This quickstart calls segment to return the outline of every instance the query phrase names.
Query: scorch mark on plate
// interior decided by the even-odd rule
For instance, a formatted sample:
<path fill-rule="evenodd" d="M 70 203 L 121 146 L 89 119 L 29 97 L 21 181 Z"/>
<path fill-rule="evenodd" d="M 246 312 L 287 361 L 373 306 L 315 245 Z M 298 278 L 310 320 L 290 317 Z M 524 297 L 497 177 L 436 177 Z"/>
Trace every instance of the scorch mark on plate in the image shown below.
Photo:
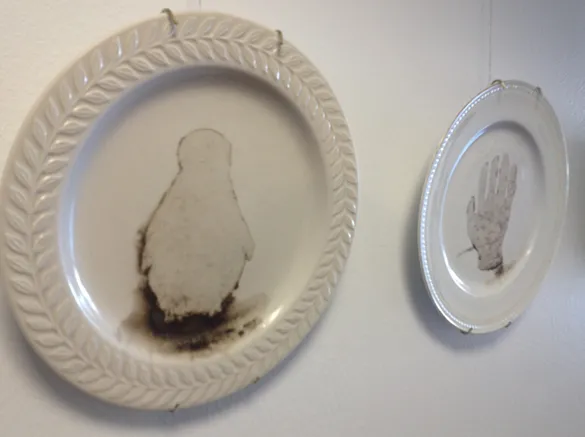
<path fill-rule="evenodd" d="M 259 320 L 250 317 L 252 308 L 236 308 L 236 292 L 246 264 L 253 256 L 255 245 L 239 206 L 230 175 L 232 145 L 219 133 L 210 129 L 199 129 L 191 132 L 181 139 L 177 149 L 179 171 L 143 229 L 139 232 L 138 265 L 141 281 L 139 287 L 143 303 L 142 317 L 133 317 L 130 326 L 146 328 L 153 337 L 172 342 L 176 350 L 198 350 L 207 348 L 220 341 L 236 338 L 257 325 Z"/>

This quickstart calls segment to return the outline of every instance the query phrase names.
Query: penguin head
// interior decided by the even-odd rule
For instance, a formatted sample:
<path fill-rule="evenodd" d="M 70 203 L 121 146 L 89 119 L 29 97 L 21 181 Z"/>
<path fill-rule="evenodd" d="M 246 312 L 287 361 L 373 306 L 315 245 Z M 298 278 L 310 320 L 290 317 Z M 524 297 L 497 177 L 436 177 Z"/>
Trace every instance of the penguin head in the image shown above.
<path fill-rule="evenodd" d="M 180 140 L 177 152 L 180 169 L 186 169 L 194 167 L 201 168 L 217 169 L 226 165 L 227 169 L 231 164 L 231 145 L 221 133 L 211 129 L 198 129 L 189 133 Z"/>

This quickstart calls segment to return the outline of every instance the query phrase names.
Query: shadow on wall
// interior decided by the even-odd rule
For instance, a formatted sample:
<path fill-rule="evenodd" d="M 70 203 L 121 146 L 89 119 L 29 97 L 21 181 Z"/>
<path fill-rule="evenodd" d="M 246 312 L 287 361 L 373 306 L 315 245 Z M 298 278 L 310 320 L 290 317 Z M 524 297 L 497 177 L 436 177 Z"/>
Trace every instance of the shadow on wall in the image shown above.
<path fill-rule="evenodd" d="M 570 254 L 562 259 L 565 264 L 563 268 L 573 269 L 581 274 L 584 267 L 585 255 L 585 232 L 574 232 L 575 229 L 583 229 L 583 218 L 585 215 L 585 197 L 582 193 L 582 190 L 585 185 L 585 139 L 582 135 L 572 140 L 565 130 L 566 136 L 569 164 L 570 162 L 569 177 L 569 193 L 567 205 L 566 217 L 561 238 L 561 246 L 565 246 L 557 253 Z M 577 123 L 582 124 L 582 120 Z"/>
<path fill-rule="evenodd" d="M 286 376 L 286 372 L 291 370 L 289 363 L 304 351 L 316 332 L 320 330 L 321 320 L 317 323 L 297 348 L 286 358 L 257 382 L 229 396 L 201 406 L 174 411 L 142 411 L 125 408 L 110 404 L 86 394 L 58 376 L 35 352 L 26 340 L 17 325 L 9 309 L 8 301 L 0 305 L 4 313 L 0 314 L 2 334 L 19 341 L 11 341 L 15 346 L 12 353 L 22 355 L 16 358 L 29 379 L 52 399 L 66 408 L 84 416 L 95 422 L 107 423 L 122 428 L 134 428 L 137 434 L 143 429 L 168 429 L 186 426 L 194 427 L 199 422 L 208 421 L 228 412 L 242 403 L 249 402 L 258 394 L 265 390 L 276 378 Z M 321 319 L 326 318 L 326 312 Z M 7 299 L 1 295 L 0 299 Z"/>
<path fill-rule="evenodd" d="M 417 188 L 417 196 L 412 199 L 409 214 L 408 227 L 403 234 L 405 239 L 403 246 L 405 251 L 404 258 L 404 267 L 408 285 L 411 307 L 428 334 L 435 340 L 451 350 L 460 351 L 469 351 L 488 348 L 503 340 L 514 326 L 488 334 L 470 335 L 463 334 L 443 317 L 435 306 L 427 291 L 420 266 L 418 250 L 418 225 L 419 219 L 420 197 L 426 178 L 426 167 Z"/>

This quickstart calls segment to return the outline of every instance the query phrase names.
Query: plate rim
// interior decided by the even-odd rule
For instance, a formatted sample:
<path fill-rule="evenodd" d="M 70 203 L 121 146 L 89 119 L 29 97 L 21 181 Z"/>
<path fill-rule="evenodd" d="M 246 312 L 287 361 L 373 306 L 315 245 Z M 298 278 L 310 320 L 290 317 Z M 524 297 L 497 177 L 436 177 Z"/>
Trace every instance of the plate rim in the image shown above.
<path fill-rule="evenodd" d="M 286 39 L 279 45 L 279 34 L 249 20 L 218 12 L 190 12 L 175 15 L 179 23 L 171 26 L 165 14 L 144 20 L 114 32 L 81 55 L 51 82 L 30 110 L 17 135 L 5 165 L 0 192 L 4 212 L 0 218 L 2 256 L 0 262 L 2 279 L 13 314 L 24 335 L 33 348 L 56 373 L 82 390 L 105 401 L 131 408 L 169 410 L 202 404 L 228 395 L 258 380 L 286 357 L 310 331 L 326 308 L 348 257 L 355 229 L 358 195 L 357 164 L 347 122 L 338 102 L 326 80 L 310 61 Z M 187 65 L 213 65 L 237 69 L 261 78 L 289 96 L 316 135 L 323 160 L 331 204 L 327 238 L 322 254 L 302 293 L 266 328 L 266 332 L 236 352 L 222 351 L 221 357 L 206 363 L 188 362 L 161 368 L 154 362 L 138 361 L 126 351 L 102 339 L 76 307 L 60 263 L 58 231 L 59 195 L 65 181 L 64 172 L 74 163 L 79 141 L 98 118 L 120 95 L 152 77 Z"/>
<path fill-rule="evenodd" d="M 510 89 L 521 89 L 534 95 L 548 107 L 558 128 L 561 140 L 561 149 L 564 159 L 564 192 L 562 196 L 562 209 L 558 214 L 554 246 L 545 260 L 543 266 L 543 273 L 534 281 L 538 285 L 542 282 L 560 246 L 563 226 L 566 219 L 570 181 L 569 173 L 568 149 L 565 135 L 555 110 L 543 94 L 541 88 L 520 80 L 494 80 L 490 85 L 470 100 L 457 115 L 439 144 L 429 166 L 423 187 L 419 208 L 418 223 L 418 247 L 419 261 L 426 290 L 437 309 L 448 322 L 465 334 L 485 334 L 507 327 L 522 314 L 534 299 L 539 290 L 537 286 L 531 297 L 524 303 L 517 312 L 511 310 L 508 316 L 497 322 L 482 324 L 469 324 L 460 319 L 449 311 L 440 295 L 436 291 L 432 274 L 429 267 L 426 238 L 426 218 L 428 211 L 429 198 L 432 192 L 435 173 L 445 151 L 449 144 L 450 139 L 456 131 L 471 109 L 496 92 L 505 92 Z"/>

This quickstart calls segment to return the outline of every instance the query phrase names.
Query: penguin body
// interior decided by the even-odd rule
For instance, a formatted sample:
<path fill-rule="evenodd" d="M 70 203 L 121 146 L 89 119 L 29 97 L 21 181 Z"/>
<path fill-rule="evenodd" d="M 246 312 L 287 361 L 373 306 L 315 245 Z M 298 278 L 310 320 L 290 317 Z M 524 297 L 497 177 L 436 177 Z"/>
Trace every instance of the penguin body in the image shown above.
<path fill-rule="evenodd" d="M 177 321 L 194 314 L 214 315 L 222 310 L 222 304 L 238 286 L 246 262 L 253 258 L 254 243 L 237 201 L 230 174 L 231 160 L 231 144 L 218 132 L 208 129 L 192 131 L 180 141 L 178 149 L 179 172 L 154 212 L 144 232 L 144 244 L 140 261 L 140 268 L 156 298 L 160 308 L 164 313 L 166 322 Z"/>

